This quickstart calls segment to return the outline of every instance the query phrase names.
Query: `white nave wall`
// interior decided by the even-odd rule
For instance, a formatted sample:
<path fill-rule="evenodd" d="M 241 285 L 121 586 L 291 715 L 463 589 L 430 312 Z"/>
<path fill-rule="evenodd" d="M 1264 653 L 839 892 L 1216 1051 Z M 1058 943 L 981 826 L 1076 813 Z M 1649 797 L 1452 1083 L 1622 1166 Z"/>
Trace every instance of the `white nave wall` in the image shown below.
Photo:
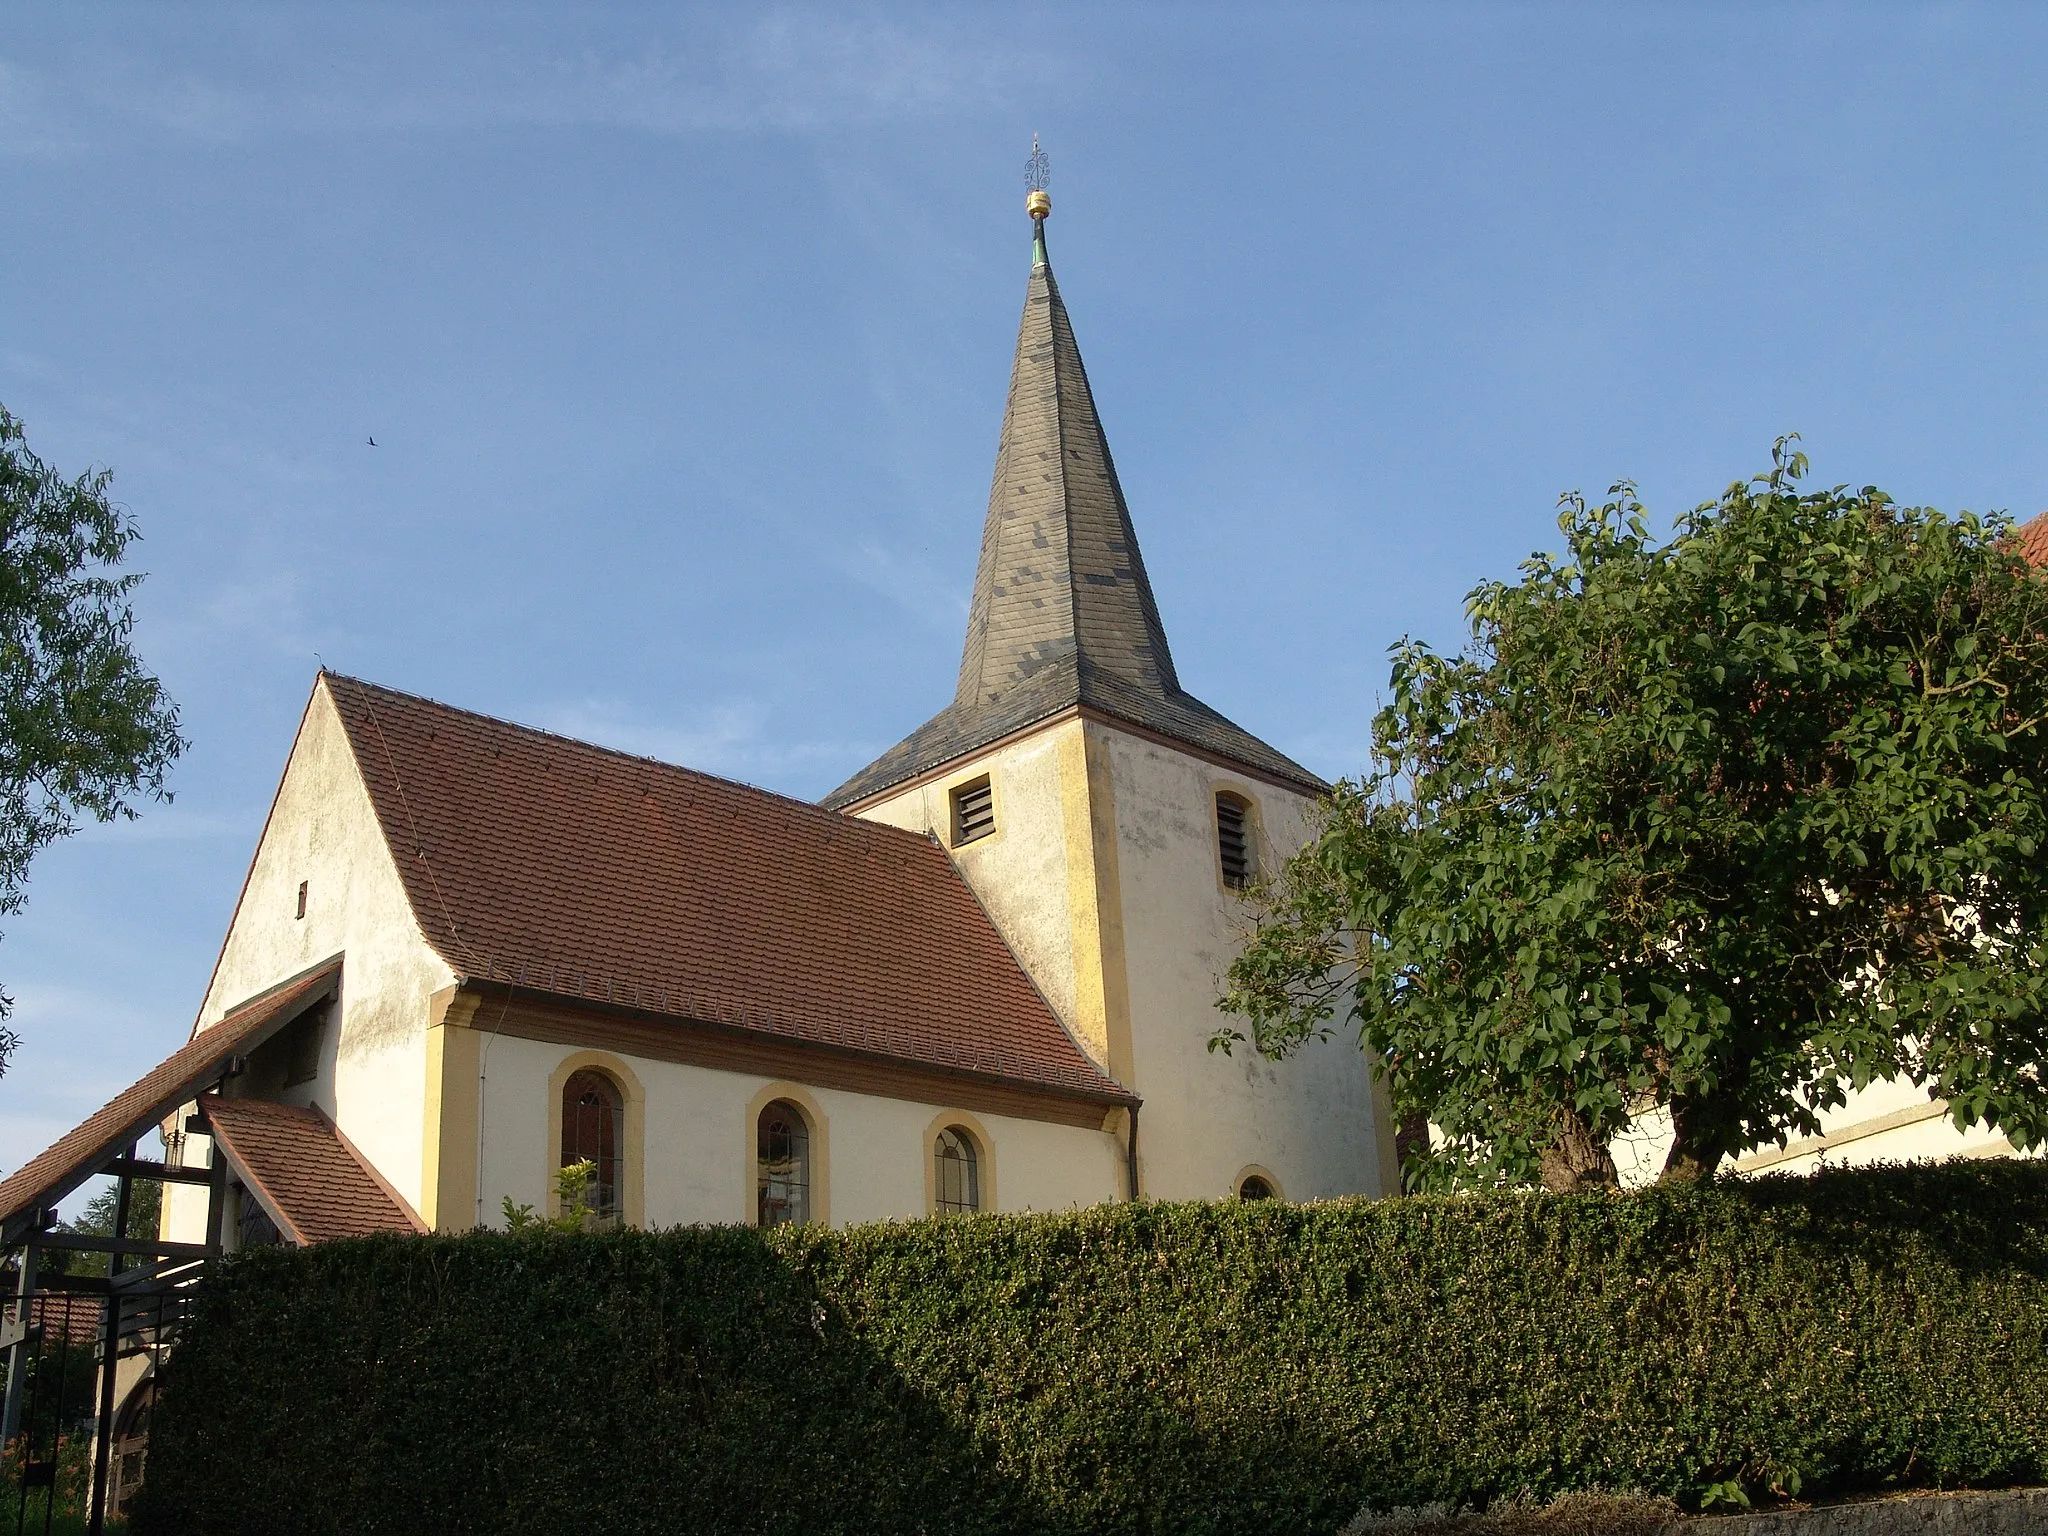
<path fill-rule="evenodd" d="M 620 1054 L 610 1060 L 645 1093 L 638 1138 L 629 1119 L 627 1155 L 644 1167 L 644 1210 L 635 1214 L 651 1228 L 690 1223 L 754 1223 L 756 1199 L 755 1110 L 786 1087 L 814 1124 L 813 1183 L 825 1185 L 822 1216 L 833 1225 L 927 1215 L 930 1127 L 952 1107 L 823 1088 L 741 1073 Z M 573 1055 L 586 1063 L 593 1053 L 514 1036 L 492 1036 L 485 1030 L 486 1087 L 482 1102 L 482 1188 L 486 1220 L 498 1224 L 504 1200 L 546 1209 L 560 1148 L 551 1142 L 550 1099 L 559 1070 Z M 995 1169 L 993 1210 L 1061 1210 L 1120 1198 L 1124 1174 L 1117 1141 L 1099 1131 L 979 1112 L 957 1117 L 982 1134 Z"/>

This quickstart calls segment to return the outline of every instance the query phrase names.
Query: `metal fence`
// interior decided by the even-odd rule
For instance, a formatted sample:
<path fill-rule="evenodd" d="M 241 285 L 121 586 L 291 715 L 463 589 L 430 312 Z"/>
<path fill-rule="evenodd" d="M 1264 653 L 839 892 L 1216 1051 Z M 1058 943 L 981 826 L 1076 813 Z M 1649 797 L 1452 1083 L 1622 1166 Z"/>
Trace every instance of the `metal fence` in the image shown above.
<path fill-rule="evenodd" d="M 7 1359 L 4 1404 L 0 1404 L 0 1531 L 11 1512 L 14 1533 L 86 1530 L 93 1536 L 124 1516 L 143 1478 L 161 1365 L 174 1345 L 205 1257 L 219 1252 L 223 1180 L 220 1166 L 195 1169 L 139 1160 L 132 1145 L 102 1169 L 118 1181 L 112 1234 L 57 1229 L 54 1209 L 33 1212 L 9 1261 L 8 1293 L 0 1313 L 0 1352 Z M 197 1244 L 127 1236 L 132 1185 L 137 1179 L 208 1186 L 207 1241 Z"/>
<path fill-rule="evenodd" d="M 176 1339 L 197 1265 L 186 1262 L 121 1273 L 113 1278 L 60 1276 L 7 1303 L 3 1337 L 18 1347 L 19 1366 L 10 1375 L 6 1406 L 4 1449 L 0 1449 L 7 1503 L 0 1506 L 0 1521 L 10 1516 L 17 1536 L 84 1524 L 89 1531 L 103 1531 L 106 1521 L 123 1519 L 143 1477 L 161 1363 Z"/>

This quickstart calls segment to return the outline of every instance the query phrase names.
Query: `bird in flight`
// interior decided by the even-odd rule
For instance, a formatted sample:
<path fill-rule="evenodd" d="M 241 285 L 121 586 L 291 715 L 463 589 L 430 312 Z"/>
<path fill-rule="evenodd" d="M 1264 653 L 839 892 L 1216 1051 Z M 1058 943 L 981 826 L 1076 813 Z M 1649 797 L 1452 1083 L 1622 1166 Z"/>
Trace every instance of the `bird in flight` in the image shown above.
<path fill-rule="evenodd" d="M 378 446 L 375 441 L 374 436 L 370 436 L 367 441 L 367 445 L 373 447 Z"/>

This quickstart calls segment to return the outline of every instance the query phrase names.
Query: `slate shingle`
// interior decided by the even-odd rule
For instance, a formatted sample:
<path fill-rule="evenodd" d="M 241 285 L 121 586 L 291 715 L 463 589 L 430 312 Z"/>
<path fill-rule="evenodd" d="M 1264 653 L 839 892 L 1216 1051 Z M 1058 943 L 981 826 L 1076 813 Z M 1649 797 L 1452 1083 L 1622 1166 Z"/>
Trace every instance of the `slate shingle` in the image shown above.
<path fill-rule="evenodd" d="M 1181 689 L 1155 599 L 1069 319 L 1048 263 L 1030 274 L 955 699 L 945 710 L 825 798 L 826 807 L 846 807 L 1066 709 L 1080 704 L 1317 794 L 1325 782 Z"/>

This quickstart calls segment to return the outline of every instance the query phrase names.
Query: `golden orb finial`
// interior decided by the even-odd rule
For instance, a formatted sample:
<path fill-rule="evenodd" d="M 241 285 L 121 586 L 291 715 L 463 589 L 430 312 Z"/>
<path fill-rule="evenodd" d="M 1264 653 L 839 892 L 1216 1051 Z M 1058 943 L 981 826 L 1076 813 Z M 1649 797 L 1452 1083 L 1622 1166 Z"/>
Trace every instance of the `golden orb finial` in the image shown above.
<path fill-rule="evenodd" d="M 1050 212 L 1051 203 L 1047 189 L 1049 185 L 1049 161 L 1039 144 L 1038 136 L 1034 132 L 1032 153 L 1026 167 L 1027 213 L 1035 220 L 1043 220 Z"/>

